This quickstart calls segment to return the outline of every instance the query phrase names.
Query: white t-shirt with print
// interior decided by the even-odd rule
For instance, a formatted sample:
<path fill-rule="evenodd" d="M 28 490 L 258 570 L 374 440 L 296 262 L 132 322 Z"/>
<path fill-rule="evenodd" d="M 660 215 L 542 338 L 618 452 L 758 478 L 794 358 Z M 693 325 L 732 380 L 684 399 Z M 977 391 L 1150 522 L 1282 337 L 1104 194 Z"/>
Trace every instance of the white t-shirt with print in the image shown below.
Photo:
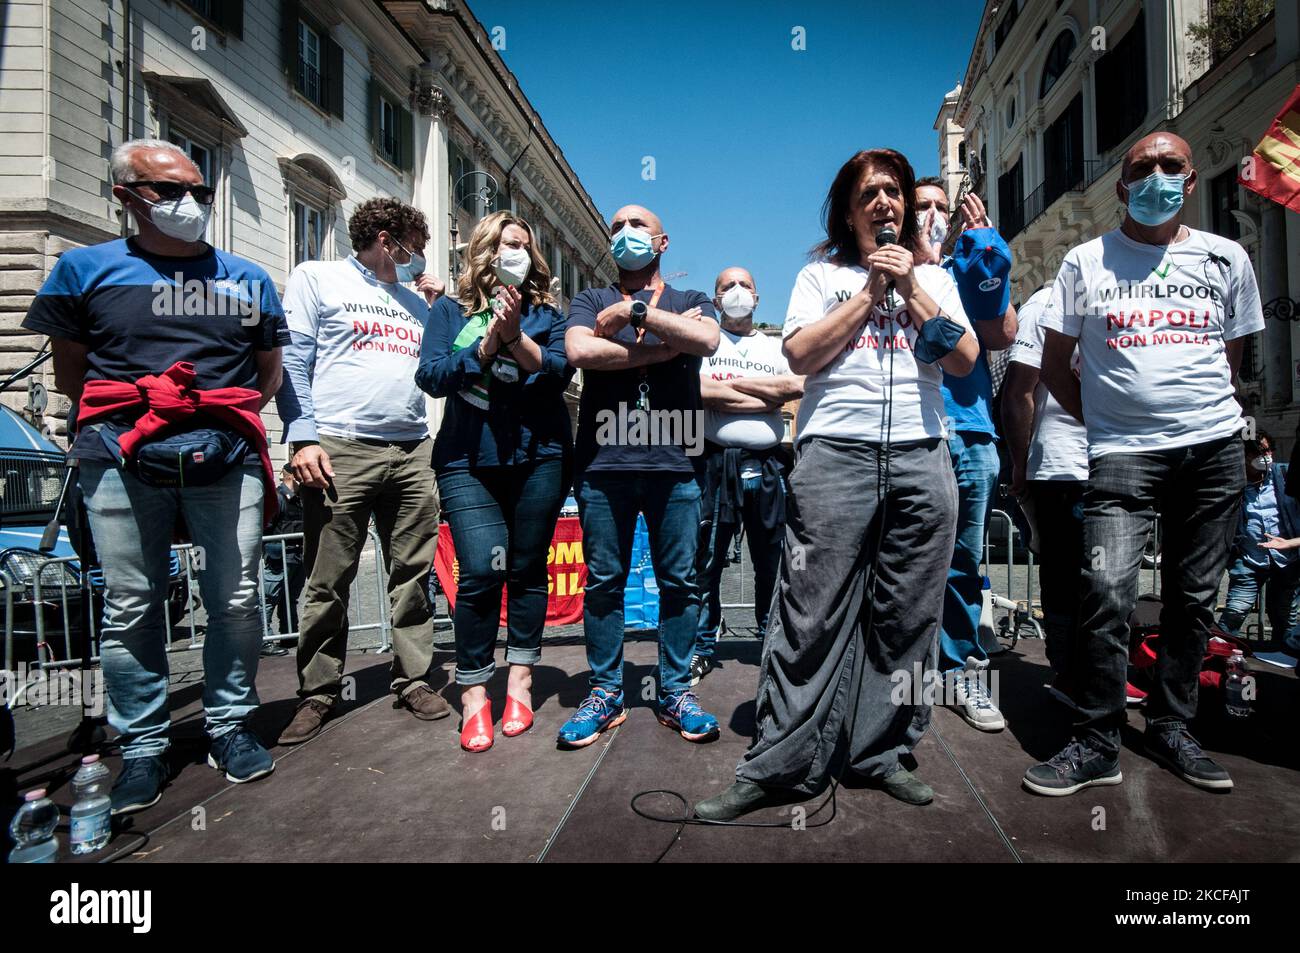
<path fill-rule="evenodd" d="M 315 438 L 316 434 L 397 441 L 424 439 L 428 434 L 424 394 L 415 383 L 423 334 L 430 310 L 423 295 L 402 284 L 382 282 L 353 256 L 343 261 L 305 261 L 292 269 L 282 301 L 293 340 L 285 352 L 285 373 L 290 376 L 295 390 L 309 392 L 311 417 L 289 422 L 287 440 Z"/>
<path fill-rule="evenodd" d="M 1033 428 L 1026 467 L 1026 479 L 1032 481 L 1086 481 L 1089 475 L 1087 434 L 1084 425 L 1067 412 L 1048 391 L 1041 379 L 1035 388 Z M 1040 318 L 1051 297 L 1051 287 L 1038 290 L 1017 309 L 1018 332 L 1010 350 L 1009 361 L 1040 369 L 1045 331 Z M 1077 373 L 1080 366 L 1079 350 L 1076 346 L 1071 359 L 1071 367 Z"/>
<path fill-rule="evenodd" d="M 882 302 L 840 353 L 816 373 L 807 375 L 797 420 L 796 440 L 813 436 L 835 436 L 877 443 L 947 437 L 940 365 L 919 363 L 912 352 L 918 332 L 897 293 L 892 311 Z M 814 323 L 865 286 L 869 271 L 859 266 L 843 266 L 824 261 L 806 265 L 797 276 L 783 329 L 786 338 L 806 325 Z M 915 278 L 946 316 L 970 330 L 955 284 L 942 267 L 926 264 L 915 268 Z"/>
<path fill-rule="evenodd" d="M 703 359 L 700 376 L 720 381 L 751 377 L 771 377 L 790 373 L 788 363 L 782 352 L 781 339 L 754 330 L 748 335 L 735 334 L 723 328 L 720 333 L 719 346 L 714 354 Z M 780 409 L 761 413 L 733 413 L 705 408 L 705 434 L 708 440 L 723 446 L 755 450 L 769 449 L 780 443 L 784 435 L 784 423 Z"/>
<path fill-rule="evenodd" d="M 1164 247 L 1139 243 L 1115 229 L 1068 252 L 1052 289 L 1051 303 L 1041 318 L 1043 326 L 1080 339 L 1082 400 L 1091 458 L 1118 452 L 1146 452 L 1185 447 L 1234 435 L 1243 427 L 1242 411 L 1236 399 L 1225 343 L 1263 329 L 1264 324 L 1257 283 L 1247 255 L 1239 244 L 1223 237 L 1190 228 L 1185 239 Z"/>

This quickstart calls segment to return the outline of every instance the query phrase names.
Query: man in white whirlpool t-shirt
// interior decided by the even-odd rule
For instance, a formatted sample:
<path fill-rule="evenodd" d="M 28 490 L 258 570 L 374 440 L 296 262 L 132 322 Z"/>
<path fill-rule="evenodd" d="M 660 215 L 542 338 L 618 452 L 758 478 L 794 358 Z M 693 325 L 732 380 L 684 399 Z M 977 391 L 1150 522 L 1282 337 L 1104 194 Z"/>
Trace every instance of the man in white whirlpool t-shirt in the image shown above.
<path fill-rule="evenodd" d="M 716 277 L 714 304 L 722 320 L 718 350 L 701 364 L 701 395 L 705 410 L 705 447 L 703 463 L 703 514 L 697 561 L 697 581 L 701 603 L 697 641 L 691 664 L 691 684 L 695 684 L 714 667 L 714 652 L 722 619 L 719 590 L 721 574 L 736 535 L 743 528 L 754 573 L 754 617 L 759 638 L 763 633 L 779 568 L 784 529 L 785 478 L 791 462 L 782 442 L 785 433 L 781 406 L 803 394 L 803 378 L 790 372 L 778 338 L 755 330 L 753 318 L 759 299 L 752 275 L 745 268 L 728 267 Z"/>
<path fill-rule="evenodd" d="M 344 690 L 350 589 L 372 517 L 388 563 L 387 585 L 394 651 L 390 682 L 396 706 L 425 721 L 448 716 L 450 707 L 427 683 L 433 652 L 432 615 L 426 589 L 436 544 L 437 510 L 424 398 L 414 379 L 431 303 L 445 288 L 425 271 L 422 253 L 430 234 L 422 212 L 393 198 L 379 197 L 360 203 L 347 223 L 354 253 L 342 261 L 303 261 L 289 275 L 283 300 L 292 340 L 285 353 L 285 382 L 276 400 L 292 452 L 290 464 L 302 488 L 306 582 L 298 645 L 299 704 L 278 742 L 295 745 L 314 738 L 335 710 Z"/>
<path fill-rule="evenodd" d="M 1124 725 L 1130 615 L 1136 602 L 1139 562 L 1156 513 L 1162 516 L 1163 603 L 1155 681 L 1146 701 L 1145 752 L 1185 781 L 1207 790 L 1230 791 L 1233 783 L 1227 771 L 1206 754 L 1186 726 L 1198 711 L 1198 680 L 1244 489 L 1243 417 L 1232 384 L 1243 353 L 1244 338 L 1264 328 L 1257 284 L 1247 254 L 1237 243 L 1183 224 L 1184 199 L 1193 194 L 1198 181 L 1189 145 L 1177 135 L 1161 131 L 1142 138 L 1126 153 L 1115 194 L 1127 207 L 1122 226 L 1067 252 L 1041 320 L 1046 330 L 1041 374 L 1051 394 L 1088 429 L 1089 474 L 1083 509 L 1085 559 L 1077 648 L 1069 669 L 1078 679 L 1073 738 L 1058 755 L 1027 770 L 1023 784 L 1034 793 L 1062 796 L 1092 785 L 1120 784 L 1120 731 Z M 1081 359 L 1078 377 L 1069 368 L 1076 345 Z"/>

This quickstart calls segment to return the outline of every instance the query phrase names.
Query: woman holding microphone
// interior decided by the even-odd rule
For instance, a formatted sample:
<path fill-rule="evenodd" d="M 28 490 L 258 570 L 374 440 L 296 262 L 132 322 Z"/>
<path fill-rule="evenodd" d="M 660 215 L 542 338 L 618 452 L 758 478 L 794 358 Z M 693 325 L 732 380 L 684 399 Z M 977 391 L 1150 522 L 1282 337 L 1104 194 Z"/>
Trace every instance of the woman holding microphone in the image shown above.
<path fill-rule="evenodd" d="M 979 349 L 951 278 L 938 266 L 912 264 L 917 225 L 913 171 L 905 157 L 891 149 L 856 153 L 837 173 L 824 205 L 826 235 L 796 279 L 784 327 L 784 350 L 792 373 L 807 375 L 797 423 L 796 463 L 790 477 L 784 554 L 761 661 L 754 744 L 737 766 L 736 781 L 728 790 L 695 806 L 698 818 L 725 822 L 756 808 L 814 795 L 846 767 L 905 803 L 920 805 L 932 801 L 932 790 L 902 764 L 929 724 L 929 701 L 915 676 L 932 658 L 954 539 L 957 495 L 946 443 L 940 371 L 963 377 L 973 366 Z"/>
<path fill-rule="evenodd" d="M 529 224 L 506 210 L 483 217 L 471 234 L 456 295 L 443 297 L 434 304 L 422 344 L 416 382 L 427 394 L 446 398 L 444 417 L 434 444 L 433 458 L 443 514 L 450 527 L 460 567 L 454 622 L 457 657 L 455 680 L 462 690 L 461 746 L 471 752 L 485 751 L 494 743 L 492 705 L 485 686 L 495 672 L 494 654 L 504 585 L 508 587 L 506 659 L 510 668 L 501 731 L 510 738 L 532 727 L 531 672 L 539 657 L 548 598 L 548 550 L 568 484 L 572 443 L 570 417 L 562 396 L 574 370 L 566 362 L 564 343 L 566 321 L 549 289 L 550 271 L 537 251 Z"/>

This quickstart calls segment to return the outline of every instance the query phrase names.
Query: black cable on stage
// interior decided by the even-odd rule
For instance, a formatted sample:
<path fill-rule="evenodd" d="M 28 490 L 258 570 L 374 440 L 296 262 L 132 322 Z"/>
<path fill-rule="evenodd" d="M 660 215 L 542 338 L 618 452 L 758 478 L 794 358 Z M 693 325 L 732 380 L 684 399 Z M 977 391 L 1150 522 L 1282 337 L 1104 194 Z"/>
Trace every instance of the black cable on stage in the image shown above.
<path fill-rule="evenodd" d="M 700 826 L 744 828 L 790 828 L 789 821 L 711 821 L 691 816 L 689 801 L 679 792 L 669 789 L 656 789 L 639 792 L 631 798 L 630 807 L 637 816 L 656 822 L 678 824 L 673 837 L 653 863 L 660 863 L 678 842 L 686 826 Z M 868 576 L 868 601 L 867 618 L 862 630 L 864 637 L 873 629 L 875 603 L 874 594 L 878 581 L 878 565 L 886 527 L 890 478 L 895 341 L 894 336 L 894 316 L 890 315 L 888 392 L 885 398 L 880 430 L 881 439 L 880 450 L 877 456 L 878 532 Z M 829 804 L 831 812 L 827 818 L 815 824 L 806 824 L 803 829 L 827 826 L 837 815 L 837 791 L 849 763 L 847 752 L 830 783 L 829 790 L 820 803 L 806 818 L 811 819 L 821 813 Z M 675 798 L 683 805 L 683 817 L 666 817 L 649 814 L 638 807 L 638 800 L 652 795 L 664 795 Z M 859 677 L 857 690 L 853 694 L 853 706 L 845 723 L 851 727 L 855 721 L 861 694 L 861 681 Z M 887 292 L 887 301 L 892 300 L 893 291 L 891 287 Z"/>

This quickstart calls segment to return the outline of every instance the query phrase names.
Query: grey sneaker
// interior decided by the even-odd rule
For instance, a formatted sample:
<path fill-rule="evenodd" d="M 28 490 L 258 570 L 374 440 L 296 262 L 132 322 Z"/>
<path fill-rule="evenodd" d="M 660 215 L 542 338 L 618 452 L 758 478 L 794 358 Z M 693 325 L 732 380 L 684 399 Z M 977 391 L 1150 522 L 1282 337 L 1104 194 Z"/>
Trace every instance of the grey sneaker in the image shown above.
<path fill-rule="evenodd" d="M 1144 736 L 1146 751 L 1153 759 L 1167 767 L 1189 783 L 1208 790 L 1229 791 L 1233 788 L 1233 783 L 1227 771 L 1204 752 L 1199 744 L 1182 722 L 1149 723 Z"/>
<path fill-rule="evenodd" d="M 995 732 L 1003 730 L 1006 725 L 1005 719 L 993 701 L 988 689 L 988 660 L 981 661 L 972 657 L 967 659 L 963 670 L 950 673 L 953 683 L 953 706 L 968 724 L 982 731 Z"/>
<path fill-rule="evenodd" d="M 1063 796 L 1072 794 L 1086 787 L 1116 785 L 1123 782 L 1117 756 L 1111 757 L 1087 744 L 1073 739 L 1064 749 L 1046 762 L 1035 765 L 1027 770 L 1022 780 L 1023 785 L 1031 792 L 1046 796 Z"/>

